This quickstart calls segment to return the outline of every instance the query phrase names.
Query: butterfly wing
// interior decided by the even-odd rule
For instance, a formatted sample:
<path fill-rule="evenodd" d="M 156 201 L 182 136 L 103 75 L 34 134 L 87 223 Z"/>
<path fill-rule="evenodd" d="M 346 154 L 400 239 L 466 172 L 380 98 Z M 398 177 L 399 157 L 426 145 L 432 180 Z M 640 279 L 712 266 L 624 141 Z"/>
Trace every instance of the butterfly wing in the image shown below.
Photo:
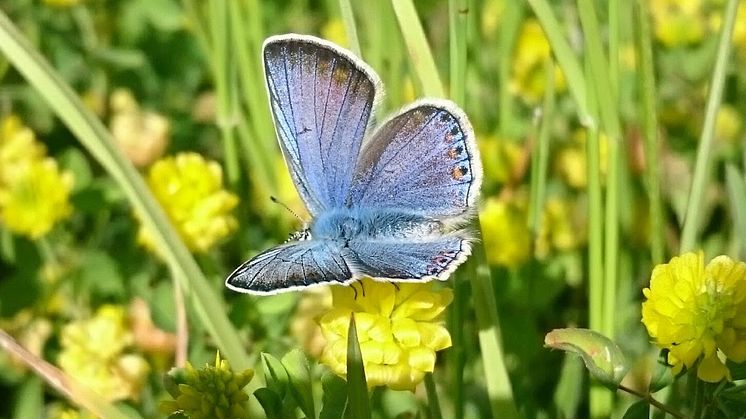
<path fill-rule="evenodd" d="M 406 239 L 372 240 L 351 240 L 345 250 L 345 257 L 354 268 L 356 276 L 366 276 L 397 281 L 425 281 L 435 278 L 442 280 L 446 279 L 453 270 L 464 261 L 470 253 L 471 249 L 468 239 L 455 234 L 451 234 L 438 237 L 424 238 L 420 240 Z"/>
<path fill-rule="evenodd" d="M 266 81 L 277 134 L 290 173 L 299 192 L 311 213 L 315 215 L 324 209 L 341 207 L 348 193 L 357 158 L 376 98 L 377 87 L 380 83 L 377 75 L 362 61 L 351 53 L 331 43 L 314 37 L 293 34 L 270 37 L 265 43 L 263 51 Z"/>
<path fill-rule="evenodd" d="M 387 207 L 408 209 L 424 215 L 440 218 L 461 215 L 475 203 L 481 183 L 482 174 L 478 151 L 471 126 L 465 114 L 453 102 L 442 100 L 427 100 L 415 103 L 381 125 L 364 146 L 357 164 L 347 204 L 354 207 Z"/>
<path fill-rule="evenodd" d="M 226 286 L 235 291 L 254 294 L 273 294 L 316 285 L 332 283 L 345 283 L 351 279 L 353 275 L 348 265 L 341 255 L 341 247 L 338 242 L 323 240 L 308 240 L 288 243 L 270 249 L 254 257 L 237 268 L 226 280 Z"/>

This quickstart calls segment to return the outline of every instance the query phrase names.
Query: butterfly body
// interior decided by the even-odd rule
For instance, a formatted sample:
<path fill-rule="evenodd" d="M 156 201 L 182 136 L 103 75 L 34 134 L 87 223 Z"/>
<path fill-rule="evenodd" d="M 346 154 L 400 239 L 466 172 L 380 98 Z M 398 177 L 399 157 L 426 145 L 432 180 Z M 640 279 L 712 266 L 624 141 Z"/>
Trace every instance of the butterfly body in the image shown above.
<path fill-rule="evenodd" d="M 383 122 L 374 130 L 369 129 L 375 104 L 380 100 L 380 81 L 374 71 L 351 53 L 326 41 L 303 35 L 284 35 L 268 38 L 263 50 L 268 93 L 280 146 L 292 178 L 313 219 L 306 230 L 291 237 L 290 241 L 261 253 L 238 267 L 225 281 L 232 290 L 257 294 L 270 294 L 330 283 L 347 284 L 366 276 L 384 280 L 421 282 L 433 279 L 444 280 L 470 253 L 471 233 L 460 228 L 473 213 L 481 182 L 481 166 L 472 129 L 465 114 L 453 102 L 437 99 L 419 100 Z"/>
<path fill-rule="evenodd" d="M 379 209 L 373 210 L 361 208 L 344 208 L 324 212 L 315 218 L 309 229 L 312 238 L 344 241 L 351 240 L 390 239 L 402 239 L 426 236 L 440 231 L 441 224 L 435 220 L 405 210 L 389 209 Z"/>

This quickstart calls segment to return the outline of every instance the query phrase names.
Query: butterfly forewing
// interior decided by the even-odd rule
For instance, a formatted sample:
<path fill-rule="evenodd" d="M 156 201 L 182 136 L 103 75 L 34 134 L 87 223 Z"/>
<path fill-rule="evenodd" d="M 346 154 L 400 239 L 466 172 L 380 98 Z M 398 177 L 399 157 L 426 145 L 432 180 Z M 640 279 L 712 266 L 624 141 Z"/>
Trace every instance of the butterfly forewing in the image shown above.
<path fill-rule="evenodd" d="M 315 215 L 325 209 L 341 207 L 348 193 L 353 171 L 375 99 L 378 80 L 374 73 L 349 53 L 329 43 L 314 38 L 295 35 L 272 37 L 266 42 L 264 48 L 265 71 L 272 111 L 279 140 L 292 177 L 310 212 Z"/>
<path fill-rule="evenodd" d="M 351 279 L 353 275 L 349 267 L 341 255 L 341 249 L 336 243 L 318 240 L 310 240 L 289 243 L 269 249 L 246 262 L 234 271 L 226 281 L 226 285 L 235 291 L 259 294 L 272 294 L 280 290 L 286 290 L 326 283 L 343 283 Z"/>
<path fill-rule="evenodd" d="M 418 103 L 390 119 L 378 128 L 361 152 L 351 190 L 346 202 L 353 207 L 385 207 L 404 208 L 437 218 L 461 215 L 476 201 L 481 181 L 481 166 L 472 130 L 463 112 L 450 102 L 430 100 Z"/>

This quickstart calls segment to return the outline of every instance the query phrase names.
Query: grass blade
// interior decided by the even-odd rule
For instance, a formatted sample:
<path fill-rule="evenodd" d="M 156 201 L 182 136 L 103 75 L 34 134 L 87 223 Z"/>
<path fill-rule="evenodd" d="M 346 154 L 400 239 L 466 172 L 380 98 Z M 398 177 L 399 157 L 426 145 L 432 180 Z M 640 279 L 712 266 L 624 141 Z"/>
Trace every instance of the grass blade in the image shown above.
<path fill-rule="evenodd" d="M 347 381 L 348 401 L 346 417 L 357 419 L 370 419 L 371 415 L 370 402 L 368 393 L 364 367 L 355 324 L 354 313 L 350 319 L 348 334 L 347 361 Z"/>
<path fill-rule="evenodd" d="M 411 63 L 422 86 L 423 91 L 426 96 L 441 97 L 445 96 L 443 88 L 435 62 L 421 23 L 418 17 L 414 4 L 412 0 L 392 0 L 392 4 L 403 36 L 409 52 Z"/>
<path fill-rule="evenodd" d="M 729 0 L 725 8 L 724 22 L 720 35 L 715 65 L 709 89 L 709 95 L 705 111 L 705 119 L 698 146 L 695 166 L 685 215 L 680 248 L 680 252 L 683 253 L 694 250 L 700 221 L 700 210 L 703 206 L 703 201 L 706 195 L 705 190 L 711 151 L 714 135 L 717 113 L 721 103 L 727 68 L 731 47 L 731 40 L 736 18 L 738 0 Z"/>

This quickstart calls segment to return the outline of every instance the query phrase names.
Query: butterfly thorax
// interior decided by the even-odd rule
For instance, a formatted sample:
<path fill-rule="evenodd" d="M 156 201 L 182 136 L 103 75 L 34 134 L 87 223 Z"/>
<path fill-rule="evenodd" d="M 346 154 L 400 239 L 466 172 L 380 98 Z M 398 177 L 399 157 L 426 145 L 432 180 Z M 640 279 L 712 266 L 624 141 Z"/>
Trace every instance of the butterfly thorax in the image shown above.
<path fill-rule="evenodd" d="M 310 227 L 311 236 L 320 239 L 339 239 L 346 240 L 358 238 L 404 238 L 416 236 L 421 237 L 440 232 L 442 228 L 441 223 L 429 217 L 423 216 L 411 211 L 396 209 L 381 209 L 369 210 L 358 208 L 342 208 L 323 212 L 316 217 Z"/>

